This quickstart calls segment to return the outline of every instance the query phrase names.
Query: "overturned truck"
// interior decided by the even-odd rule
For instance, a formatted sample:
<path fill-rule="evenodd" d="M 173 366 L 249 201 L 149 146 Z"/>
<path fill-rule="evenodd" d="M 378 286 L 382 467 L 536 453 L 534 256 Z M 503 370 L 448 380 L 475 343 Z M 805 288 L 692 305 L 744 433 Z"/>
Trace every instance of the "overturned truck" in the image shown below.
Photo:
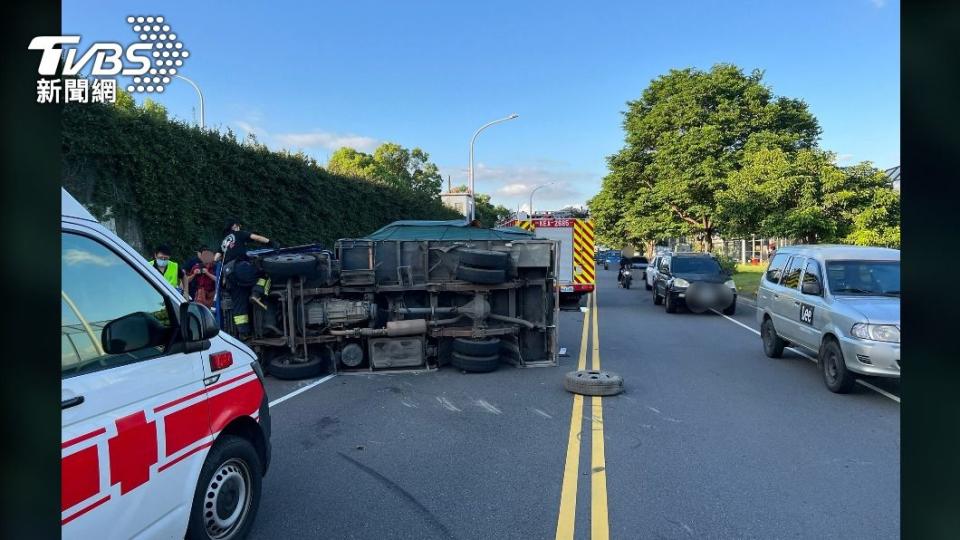
<path fill-rule="evenodd" d="M 333 252 L 317 246 L 302 246 L 275 251 L 250 252 L 250 257 L 261 273 L 251 304 L 253 335 L 248 343 L 257 351 L 267 371 L 278 378 L 305 378 L 325 372 L 433 369 L 449 364 L 464 371 L 483 372 L 495 370 L 503 363 L 521 367 L 557 365 L 558 286 L 557 281 L 558 244 L 517 228 L 487 229 L 472 227 L 461 221 L 400 221 L 389 225 L 364 238 L 337 240 Z"/>

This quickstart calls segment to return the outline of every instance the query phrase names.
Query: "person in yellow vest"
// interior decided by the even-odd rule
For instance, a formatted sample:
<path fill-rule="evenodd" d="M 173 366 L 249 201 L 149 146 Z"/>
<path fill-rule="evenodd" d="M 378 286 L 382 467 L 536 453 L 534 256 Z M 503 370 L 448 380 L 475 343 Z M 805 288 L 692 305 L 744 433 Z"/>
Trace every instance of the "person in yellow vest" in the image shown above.
<path fill-rule="evenodd" d="M 184 295 L 187 300 L 190 300 L 188 292 L 186 292 L 184 287 L 185 277 L 185 272 L 178 264 L 170 259 L 170 248 L 165 245 L 160 245 L 155 250 L 155 254 L 154 259 L 148 262 L 164 277 L 166 281 L 178 289 Z"/>

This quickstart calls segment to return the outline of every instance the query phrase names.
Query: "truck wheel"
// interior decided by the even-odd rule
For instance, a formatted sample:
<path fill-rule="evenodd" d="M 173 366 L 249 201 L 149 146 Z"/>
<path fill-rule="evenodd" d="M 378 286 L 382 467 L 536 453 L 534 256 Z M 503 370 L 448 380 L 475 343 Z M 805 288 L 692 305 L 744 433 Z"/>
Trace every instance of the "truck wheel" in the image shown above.
<path fill-rule="evenodd" d="M 318 376 L 322 372 L 324 363 L 322 357 L 318 356 L 313 356 L 307 362 L 297 361 L 290 355 L 284 356 L 271 359 L 269 363 L 269 374 L 277 379 L 294 380 Z"/>
<path fill-rule="evenodd" d="M 773 322 L 770 318 L 765 318 L 761 326 L 761 336 L 765 355 L 770 358 L 781 358 L 786 344 L 784 340 L 777 335 Z"/>
<path fill-rule="evenodd" d="M 283 278 L 302 276 L 307 279 L 316 277 L 318 270 L 318 260 L 311 255 L 307 254 L 284 254 L 269 256 L 261 259 L 260 264 L 261 268 L 272 277 Z"/>
<path fill-rule="evenodd" d="M 736 310 L 736 299 L 734 299 L 731 304 L 722 310 L 723 315 L 731 316 L 735 314 Z"/>
<path fill-rule="evenodd" d="M 484 356 L 478 356 L 468 355 L 453 351 L 452 356 L 451 364 L 460 369 L 467 372 L 491 372 L 495 370 L 499 367 L 499 354 Z"/>
<path fill-rule="evenodd" d="M 594 370 L 580 370 L 566 373 L 564 380 L 564 388 L 570 392 L 583 395 L 594 396 L 609 396 L 618 394 L 623 391 L 623 378 L 619 375 L 610 372 Z"/>
<path fill-rule="evenodd" d="M 491 250 L 469 249 L 458 249 L 461 264 L 479 268 L 507 270 L 509 258 L 509 253 Z"/>
<path fill-rule="evenodd" d="M 254 521 L 260 501 L 263 471 L 263 466 L 253 445 L 246 439 L 230 435 L 222 435 L 213 446 L 202 467 L 194 497 L 186 535 L 187 540 L 215 540 L 238 539 L 246 537 Z"/>
<path fill-rule="evenodd" d="M 830 391 L 837 393 L 848 393 L 852 390 L 855 383 L 855 375 L 846 368 L 841 348 L 837 342 L 833 339 L 827 338 L 820 347 L 819 356 L 819 362 L 823 375 L 825 384 Z"/>
<path fill-rule="evenodd" d="M 668 313 L 675 313 L 679 310 L 676 302 L 673 297 L 669 292 L 666 292 L 664 296 L 665 311 Z"/>
<path fill-rule="evenodd" d="M 460 265 L 456 272 L 457 278 L 474 283 L 481 284 L 496 284 L 503 283 L 506 277 L 504 269 L 486 269 Z"/>
<path fill-rule="evenodd" d="M 500 346 L 500 338 L 477 339 L 455 338 L 453 346 L 454 351 L 463 355 L 476 356 L 484 357 L 498 354 Z"/>

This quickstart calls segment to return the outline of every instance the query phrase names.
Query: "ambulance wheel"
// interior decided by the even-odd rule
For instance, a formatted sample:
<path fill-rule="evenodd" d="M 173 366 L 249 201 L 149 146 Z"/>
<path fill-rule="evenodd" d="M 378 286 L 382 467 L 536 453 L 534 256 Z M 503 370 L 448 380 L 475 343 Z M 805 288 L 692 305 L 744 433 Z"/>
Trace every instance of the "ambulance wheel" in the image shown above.
<path fill-rule="evenodd" d="M 274 255 L 262 258 L 260 262 L 261 269 L 272 277 L 277 278 L 285 278 L 301 276 L 307 279 L 315 278 L 319 269 L 317 269 L 318 263 L 317 258 L 309 254 L 286 254 Z"/>
<path fill-rule="evenodd" d="M 481 268 L 506 270 L 509 259 L 509 255 L 505 252 L 489 250 L 473 249 L 460 249 L 458 252 L 460 256 L 460 264 Z"/>
<path fill-rule="evenodd" d="M 504 282 L 506 278 L 504 269 L 487 269 L 461 265 L 457 269 L 456 274 L 459 279 L 478 284 L 498 284 Z"/>
<path fill-rule="evenodd" d="M 202 467 L 191 510 L 186 537 L 190 540 L 219 540 L 238 539 L 246 537 L 254 521 L 260 501 L 263 471 L 263 466 L 255 448 L 247 439 L 230 435 L 222 435 L 213 446 Z"/>

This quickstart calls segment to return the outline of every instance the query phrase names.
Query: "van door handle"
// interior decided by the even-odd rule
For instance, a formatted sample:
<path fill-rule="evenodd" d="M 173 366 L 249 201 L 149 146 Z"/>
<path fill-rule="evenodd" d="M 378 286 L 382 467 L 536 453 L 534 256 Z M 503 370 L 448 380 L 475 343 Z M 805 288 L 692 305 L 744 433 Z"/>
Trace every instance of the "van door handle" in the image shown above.
<path fill-rule="evenodd" d="M 794 301 L 794 304 L 798 306 L 802 304 L 798 301 Z"/>
<path fill-rule="evenodd" d="M 61 401 L 61 410 L 73 407 L 79 405 L 83 403 L 85 398 L 82 396 L 76 396 L 71 398 L 65 399 Z"/>

